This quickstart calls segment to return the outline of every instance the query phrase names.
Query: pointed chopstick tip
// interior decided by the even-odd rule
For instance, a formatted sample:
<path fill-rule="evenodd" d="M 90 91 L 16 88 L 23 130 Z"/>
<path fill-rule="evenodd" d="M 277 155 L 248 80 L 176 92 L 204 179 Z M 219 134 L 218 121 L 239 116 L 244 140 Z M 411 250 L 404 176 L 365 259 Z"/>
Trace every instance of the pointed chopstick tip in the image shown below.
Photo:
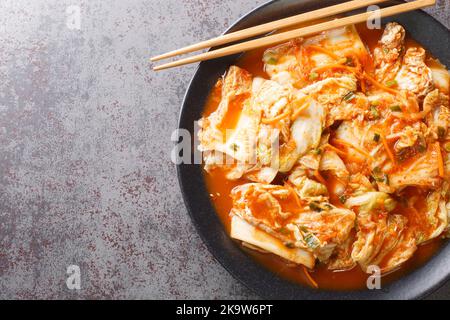
<path fill-rule="evenodd" d="M 150 60 L 151 62 L 155 62 L 161 60 L 165 58 L 165 55 L 163 54 L 161 55 L 159 55 L 151 57 Z"/>

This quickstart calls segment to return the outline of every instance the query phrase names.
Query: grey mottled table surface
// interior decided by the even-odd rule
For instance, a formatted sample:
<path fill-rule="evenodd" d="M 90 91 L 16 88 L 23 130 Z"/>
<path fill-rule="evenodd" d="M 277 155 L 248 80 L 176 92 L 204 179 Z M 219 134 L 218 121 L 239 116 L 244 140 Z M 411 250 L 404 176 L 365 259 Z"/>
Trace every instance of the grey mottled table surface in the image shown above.
<path fill-rule="evenodd" d="M 174 167 L 170 160 L 171 143 L 170 134 L 176 127 L 181 100 L 196 66 L 189 66 L 159 73 L 151 72 L 147 59 L 150 54 L 162 52 L 219 34 L 237 18 L 263 1 L 259 0 L 135 0 L 131 1 L 71 0 L 1 0 L 0 5 L 0 298 L 207 298 L 257 298 L 236 281 L 216 262 L 198 237 L 188 217 L 180 195 Z M 66 284 L 68 268 L 71 264 L 79 267 L 81 278 L 80 290 L 70 290 Z M 430 11 L 436 18 L 450 27 L 449 0 L 439 0 L 438 8 Z M 450 284 L 439 291 L 434 297 L 450 297 Z"/>

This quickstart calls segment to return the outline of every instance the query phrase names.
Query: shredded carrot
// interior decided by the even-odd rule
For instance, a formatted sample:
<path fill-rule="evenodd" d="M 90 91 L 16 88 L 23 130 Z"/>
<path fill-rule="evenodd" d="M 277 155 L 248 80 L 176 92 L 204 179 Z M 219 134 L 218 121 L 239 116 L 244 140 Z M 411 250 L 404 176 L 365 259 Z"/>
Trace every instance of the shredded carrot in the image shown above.
<path fill-rule="evenodd" d="M 335 139 L 337 138 L 333 139 L 333 142 L 346 146 L 347 146 L 357 151 L 363 155 L 367 157 L 372 159 L 373 158 L 369 153 L 362 149 L 350 143 L 340 139 Z"/>
<path fill-rule="evenodd" d="M 444 164 L 442 155 L 441 151 L 440 144 L 439 142 L 436 142 L 435 147 L 438 157 L 438 162 L 439 176 L 442 178 L 444 178 Z"/>
<path fill-rule="evenodd" d="M 323 178 L 318 169 L 317 168 L 314 172 L 314 177 L 321 183 L 325 185 L 326 185 L 326 180 Z"/>
<path fill-rule="evenodd" d="M 262 119 L 262 123 L 265 124 L 271 124 L 278 121 L 283 120 L 285 118 L 290 116 L 290 110 L 286 111 L 282 114 L 273 118 L 269 119 Z"/>
<path fill-rule="evenodd" d="M 365 73 L 362 75 L 374 85 L 378 88 L 396 95 L 400 92 L 396 90 L 388 87 L 380 83 L 372 77 L 370 76 L 366 73 Z"/>
<path fill-rule="evenodd" d="M 351 73 L 355 73 L 357 72 L 356 68 L 352 67 L 349 67 L 341 64 L 335 63 L 331 64 L 317 67 L 312 70 L 312 72 L 320 73 L 328 69 L 341 69 L 349 71 Z"/>
<path fill-rule="evenodd" d="M 381 139 L 384 147 L 385 148 L 388 155 L 390 159 L 395 166 L 396 163 L 395 158 L 392 152 L 384 135 L 382 134 L 380 134 Z"/>
<path fill-rule="evenodd" d="M 343 156 L 346 156 L 347 154 L 347 153 L 337 148 L 330 144 L 326 144 L 325 147 L 330 149 L 334 151 L 339 155 L 339 154 Z"/>
<path fill-rule="evenodd" d="M 364 79 L 361 79 L 361 91 L 364 93 L 366 93 L 366 85 Z"/>
<path fill-rule="evenodd" d="M 304 265 L 303 268 L 303 269 L 306 276 L 309 281 L 310 281 L 314 288 L 318 289 L 319 287 L 316 281 L 313 279 L 308 270 Z"/>
<path fill-rule="evenodd" d="M 291 121 L 295 121 L 300 115 L 301 113 L 307 109 L 309 105 L 303 105 L 303 106 L 296 110 L 294 112 L 291 116 Z"/>
<path fill-rule="evenodd" d="M 291 116 L 291 120 L 293 121 L 297 119 L 301 113 L 309 107 L 309 104 L 305 103 L 302 106 L 295 110 L 293 114 Z"/>
<path fill-rule="evenodd" d="M 354 55 L 351 55 L 352 58 L 355 65 L 355 68 L 362 71 L 363 67 L 358 56 Z"/>
<path fill-rule="evenodd" d="M 321 52 L 328 55 L 333 58 L 337 60 L 338 59 L 340 59 L 340 57 L 336 55 L 336 54 L 331 51 L 319 46 L 313 45 L 311 45 L 306 48 L 314 49 L 313 50 Z"/>

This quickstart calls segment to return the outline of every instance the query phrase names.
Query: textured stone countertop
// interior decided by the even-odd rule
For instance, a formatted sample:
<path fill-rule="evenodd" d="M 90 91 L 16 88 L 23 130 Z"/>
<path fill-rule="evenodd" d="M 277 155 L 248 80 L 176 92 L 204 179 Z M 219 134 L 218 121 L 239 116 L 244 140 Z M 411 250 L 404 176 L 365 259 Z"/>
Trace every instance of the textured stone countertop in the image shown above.
<path fill-rule="evenodd" d="M 150 54 L 162 52 L 217 35 L 240 16 L 265 1 L 259 0 L 108 0 L 1 0 L 0 5 L 0 298 L 222 298 L 257 298 L 232 278 L 213 258 L 199 238 L 189 219 L 180 194 L 174 167 L 170 160 L 170 134 L 176 127 L 181 101 L 196 66 L 189 66 L 158 73 L 153 73 L 147 60 Z M 69 290 L 66 285 L 67 269 L 71 265 L 79 265 L 81 276 L 81 290 Z M 439 6 L 430 12 L 449 28 L 449 0 L 438 0 Z M 450 297 L 449 285 L 439 291 L 435 297 Z M 76 13 L 79 8 L 81 20 L 76 21 Z"/>

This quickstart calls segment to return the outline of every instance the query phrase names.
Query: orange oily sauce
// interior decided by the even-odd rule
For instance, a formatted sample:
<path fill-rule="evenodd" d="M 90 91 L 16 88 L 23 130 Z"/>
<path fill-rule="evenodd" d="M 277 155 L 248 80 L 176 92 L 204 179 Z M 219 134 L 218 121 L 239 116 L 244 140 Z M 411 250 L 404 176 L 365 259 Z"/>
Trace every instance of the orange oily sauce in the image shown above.
<path fill-rule="evenodd" d="M 309 270 L 309 276 L 301 265 L 295 265 L 272 254 L 255 251 L 243 246 L 243 250 L 268 269 L 282 277 L 291 281 L 305 285 L 315 287 L 311 281 L 310 276 L 317 284 L 318 288 L 334 290 L 347 290 L 364 289 L 369 275 L 364 273 L 358 265 L 350 270 L 337 272 L 328 270 L 326 265 L 317 263 L 314 270 Z M 221 169 L 216 169 L 211 172 L 204 174 L 206 184 L 213 204 L 228 233 L 230 233 L 230 217 L 229 213 L 232 207 L 231 191 L 234 187 L 251 182 L 242 178 L 236 181 L 231 181 L 225 178 L 225 174 Z M 382 283 L 388 283 L 397 279 L 417 268 L 423 264 L 435 254 L 443 242 L 440 238 L 419 246 L 413 257 L 396 270 L 382 276 Z M 248 71 L 255 76 L 267 78 L 262 60 L 263 54 L 267 47 L 244 53 L 235 65 Z M 391 214 L 404 214 L 412 223 L 420 223 L 421 219 L 416 214 L 424 210 L 426 194 L 415 188 L 408 188 L 405 192 L 407 196 L 417 198 L 413 210 L 406 209 L 399 205 Z M 369 30 L 363 25 L 358 25 L 357 29 L 363 41 L 372 53 L 384 30 Z M 208 115 L 217 109 L 221 98 L 221 86 L 219 82 L 213 89 L 205 106 L 204 116 Z M 333 190 L 339 181 L 323 172 L 328 190 Z M 336 195 L 330 192 L 330 201 L 334 206 L 343 207 Z M 373 68 L 371 61 L 362 61 L 365 71 Z M 417 46 L 417 42 L 407 37 L 406 47 Z M 279 175 L 273 184 L 282 184 L 287 177 Z M 236 120 L 233 116 L 228 121 L 230 126 L 227 128 L 233 128 Z M 427 57 L 427 63 L 433 63 L 432 57 Z M 236 102 L 235 106 L 240 105 Z"/>

